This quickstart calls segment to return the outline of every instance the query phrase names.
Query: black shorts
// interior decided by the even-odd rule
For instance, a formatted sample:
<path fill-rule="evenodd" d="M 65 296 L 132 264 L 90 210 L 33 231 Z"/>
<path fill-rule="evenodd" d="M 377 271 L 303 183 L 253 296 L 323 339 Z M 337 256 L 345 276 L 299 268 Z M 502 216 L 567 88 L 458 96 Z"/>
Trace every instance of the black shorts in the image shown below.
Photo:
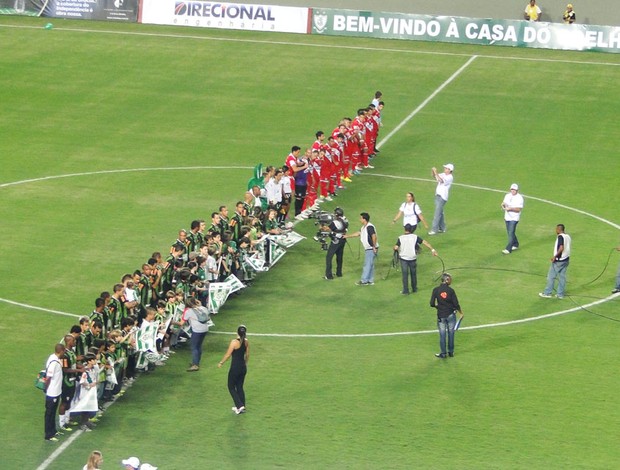
<path fill-rule="evenodd" d="M 63 403 L 66 405 L 70 404 L 74 396 L 76 388 L 75 383 L 71 386 L 67 386 L 63 381 L 61 397 L 62 404 Z"/>

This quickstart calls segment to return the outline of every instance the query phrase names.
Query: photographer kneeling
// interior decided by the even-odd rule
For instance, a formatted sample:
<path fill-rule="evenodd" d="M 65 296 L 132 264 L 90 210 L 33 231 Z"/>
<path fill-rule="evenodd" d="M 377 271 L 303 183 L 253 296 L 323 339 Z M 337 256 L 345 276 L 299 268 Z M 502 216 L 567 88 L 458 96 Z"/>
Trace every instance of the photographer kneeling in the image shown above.
<path fill-rule="evenodd" d="M 346 234 L 348 227 L 348 221 L 344 215 L 344 211 L 339 207 L 334 210 L 334 216 L 328 225 L 321 225 L 321 232 L 329 234 L 331 242 L 327 250 L 326 259 L 326 269 L 324 279 L 329 280 L 333 279 L 332 266 L 332 259 L 336 254 L 336 277 L 342 277 L 343 254 L 346 243 Z"/>

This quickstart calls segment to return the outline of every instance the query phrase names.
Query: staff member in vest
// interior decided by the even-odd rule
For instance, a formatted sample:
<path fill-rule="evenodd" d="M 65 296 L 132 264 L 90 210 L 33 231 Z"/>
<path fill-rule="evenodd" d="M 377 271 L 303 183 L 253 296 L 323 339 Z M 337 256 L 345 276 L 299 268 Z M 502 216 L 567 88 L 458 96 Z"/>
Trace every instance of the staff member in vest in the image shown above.
<path fill-rule="evenodd" d="M 557 237 L 554 246 L 554 254 L 551 260 L 551 265 L 548 273 L 546 286 L 543 292 L 539 293 L 539 296 L 545 298 L 551 298 L 554 287 L 555 280 L 558 279 L 557 292 L 557 299 L 564 299 L 566 283 L 566 273 L 569 263 L 569 259 L 571 251 L 571 237 L 565 233 L 565 228 L 564 224 L 557 224 L 556 229 Z"/>
<path fill-rule="evenodd" d="M 464 316 L 462 311 L 455 291 L 451 288 L 452 278 L 450 274 L 444 273 L 442 276 L 442 284 L 434 289 L 430 301 L 430 306 L 437 309 L 437 320 L 440 339 L 440 352 L 434 355 L 437 357 L 443 359 L 454 356 L 454 334 L 456 322 L 456 312 L 458 312 L 461 319 Z M 448 344 L 446 349 L 446 335 Z"/>
<path fill-rule="evenodd" d="M 56 423 L 56 414 L 61 397 L 62 389 L 63 373 L 60 358 L 64 355 L 66 347 L 58 342 L 55 347 L 55 351 L 48 359 L 46 363 L 46 374 L 45 391 L 46 397 L 44 421 L 45 425 L 45 439 L 49 441 L 58 441 Z"/>
<path fill-rule="evenodd" d="M 448 200 L 450 187 L 453 181 L 453 177 L 454 165 L 450 163 L 444 165 L 444 172 L 439 174 L 434 166 L 432 169 L 432 174 L 437 182 L 437 185 L 435 193 L 435 210 L 431 230 L 428 234 L 433 235 L 439 232 L 441 233 L 446 231 L 444 212 L 444 207 Z"/>
<path fill-rule="evenodd" d="M 519 247 L 519 243 L 516 234 L 516 228 L 519 221 L 524 204 L 523 196 L 519 192 L 519 186 L 514 182 L 510 187 L 510 192 L 506 194 L 501 205 L 502 210 L 504 210 L 504 216 L 508 239 L 506 247 L 502 252 L 504 254 L 510 254 L 513 250 L 517 250 Z"/>
<path fill-rule="evenodd" d="M 355 284 L 361 286 L 374 285 L 374 269 L 375 261 L 378 251 L 379 246 L 375 226 L 370 221 L 370 216 L 367 212 L 360 213 L 360 221 L 362 225 L 361 230 L 352 234 L 344 236 L 345 238 L 354 237 L 359 237 L 365 252 L 364 262 L 361 279 Z"/>
<path fill-rule="evenodd" d="M 411 292 L 417 292 L 417 255 L 421 243 L 432 251 L 433 256 L 437 256 L 437 252 L 430 244 L 413 233 L 414 229 L 409 223 L 404 227 L 405 233 L 398 238 L 394 250 L 398 252 L 401 267 L 403 288 L 400 294 L 407 295 L 410 293 L 408 286 L 408 282 L 409 274 L 411 277 Z"/>

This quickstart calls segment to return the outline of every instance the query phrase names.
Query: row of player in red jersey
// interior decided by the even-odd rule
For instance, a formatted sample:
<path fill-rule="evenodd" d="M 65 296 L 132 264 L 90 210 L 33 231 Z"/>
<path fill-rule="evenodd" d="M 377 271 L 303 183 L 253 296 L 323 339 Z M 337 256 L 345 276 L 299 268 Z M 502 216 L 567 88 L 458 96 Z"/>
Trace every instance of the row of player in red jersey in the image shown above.
<path fill-rule="evenodd" d="M 344 188 L 343 182 L 351 182 L 351 176 L 358 174 L 364 169 L 375 168 L 370 164 L 371 160 L 379 151 L 377 147 L 377 139 L 381 123 L 381 113 L 385 103 L 381 101 L 382 93 L 377 91 L 371 104 L 367 107 L 358 109 L 355 118 L 346 117 L 342 119 L 328 137 L 323 131 L 317 131 L 315 143 L 302 154 L 300 146 L 293 146 L 285 162 L 291 181 L 291 189 L 294 193 L 295 203 L 295 219 L 307 219 L 312 210 L 318 209 L 321 201 L 326 200 L 331 201 L 338 189 Z"/>

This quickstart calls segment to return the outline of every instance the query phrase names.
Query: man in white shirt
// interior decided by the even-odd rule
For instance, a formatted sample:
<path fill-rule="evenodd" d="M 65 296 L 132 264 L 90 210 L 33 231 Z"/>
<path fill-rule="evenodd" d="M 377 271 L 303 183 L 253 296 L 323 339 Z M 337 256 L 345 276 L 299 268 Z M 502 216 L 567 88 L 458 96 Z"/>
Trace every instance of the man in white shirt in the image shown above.
<path fill-rule="evenodd" d="M 45 439 L 49 441 L 58 441 L 56 423 L 56 414 L 62 392 L 62 384 L 63 378 L 62 367 L 60 359 L 65 353 L 65 346 L 60 343 L 56 344 L 54 354 L 50 355 L 46 363 L 46 380 L 45 391 L 46 395 L 45 412 Z"/>
<path fill-rule="evenodd" d="M 345 235 L 344 238 L 359 237 L 365 251 L 364 262 L 361 279 L 361 280 L 355 284 L 362 286 L 374 285 L 374 274 L 375 262 L 379 246 L 375 226 L 370 221 L 370 216 L 367 212 L 360 213 L 360 221 L 362 225 L 360 231 L 349 235 Z"/>
<path fill-rule="evenodd" d="M 443 166 L 444 172 L 439 174 L 434 166 L 432 169 L 432 174 L 438 184 L 437 185 L 435 193 L 435 211 L 431 229 L 428 235 L 434 235 L 439 232 L 442 233 L 446 231 L 444 212 L 444 207 L 448 200 L 450 187 L 453 181 L 453 174 L 454 168 L 453 164 L 449 163 Z"/>
<path fill-rule="evenodd" d="M 282 186 L 281 182 L 283 175 L 282 169 L 278 168 L 275 173 L 274 177 L 270 179 L 268 183 L 265 186 L 266 194 L 269 206 L 270 207 L 279 210 L 281 206 L 282 202 Z"/>
<path fill-rule="evenodd" d="M 515 183 L 513 183 L 510 188 L 510 192 L 506 194 L 501 205 L 502 210 L 504 210 L 504 218 L 508 237 L 508 241 L 506 246 L 502 253 L 509 254 L 514 250 L 519 249 L 519 242 L 516 235 L 516 228 L 519 221 L 524 204 L 524 200 L 521 194 L 519 194 L 519 186 Z"/>

